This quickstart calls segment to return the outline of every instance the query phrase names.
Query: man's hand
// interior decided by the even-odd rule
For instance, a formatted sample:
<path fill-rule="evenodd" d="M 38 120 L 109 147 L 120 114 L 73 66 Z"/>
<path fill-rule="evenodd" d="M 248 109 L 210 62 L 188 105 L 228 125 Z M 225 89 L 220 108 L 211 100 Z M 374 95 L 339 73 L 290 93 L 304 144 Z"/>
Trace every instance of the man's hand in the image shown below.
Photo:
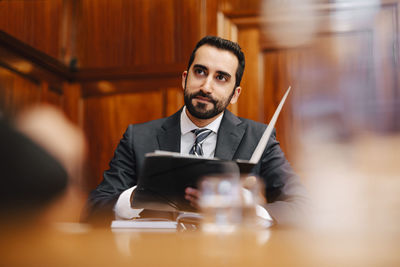
<path fill-rule="evenodd" d="M 191 187 L 187 187 L 185 190 L 185 199 L 189 201 L 190 201 L 190 203 L 194 208 L 199 209 L 199 202 L 198 204 L 200 192 L 196 189 Z"/>

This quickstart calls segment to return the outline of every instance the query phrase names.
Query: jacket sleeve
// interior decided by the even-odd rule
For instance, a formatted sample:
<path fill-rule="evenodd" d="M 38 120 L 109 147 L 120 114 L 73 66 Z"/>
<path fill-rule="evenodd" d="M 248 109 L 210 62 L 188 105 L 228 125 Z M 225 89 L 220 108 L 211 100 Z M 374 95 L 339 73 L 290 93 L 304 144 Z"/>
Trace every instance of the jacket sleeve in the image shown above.
<path fill-rule="evenodd" d="M 309 201 L 305 187 L 301 183 L 299 178 L 295 173 L 286 158 L 279 145 L 279 143 L 276 139 L 275 132 L 270 137 L 269 143 L 262 157 L 260 164 L 260 174 L 265 184 L 265 190 L 267 201 L 265 207 L 278 225 L 296 225 L 301 224 L 308 215 Z"/>
<path fill-rule="evenodd" d="M 113 212 L 113 208 L 120 194 L 125 190 L 137 184 L 136 160 L 133 145 L 133 125 L 129 125 L 127 129 L 119 143 L 109 164 L 109 169 L 104 172 L 102 182 L 98 185 L 96 189 L 91 192 L 89 196 L 86 210 L 88 219 L 95 217 L 112 216 Z"/>

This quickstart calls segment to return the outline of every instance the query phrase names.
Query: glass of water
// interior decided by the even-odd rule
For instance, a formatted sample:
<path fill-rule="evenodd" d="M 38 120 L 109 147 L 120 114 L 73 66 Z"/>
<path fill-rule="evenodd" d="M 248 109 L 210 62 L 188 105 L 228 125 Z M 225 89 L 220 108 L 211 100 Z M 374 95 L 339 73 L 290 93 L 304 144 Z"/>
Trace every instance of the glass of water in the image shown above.
<path fill-rule="evenodd" d="M 225 175 L 211 175 L 204 178 L 200 184 L 200 195 L 199 204 L 203 215 L 202 230 L 208 232 L 230 233 L 235 231 L 241 222 L 241 194 L 240 176 L 235 174 L 227 174 Z"/>

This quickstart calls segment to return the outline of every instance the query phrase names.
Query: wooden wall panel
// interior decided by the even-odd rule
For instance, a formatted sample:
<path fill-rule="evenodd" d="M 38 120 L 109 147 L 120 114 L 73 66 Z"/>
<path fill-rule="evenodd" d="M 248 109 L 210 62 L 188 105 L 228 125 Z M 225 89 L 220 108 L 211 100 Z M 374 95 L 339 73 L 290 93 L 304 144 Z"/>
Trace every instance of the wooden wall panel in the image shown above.
<path fill-rule="evenodd" d="M 13 118 L 16 115 L 21 111 L 35 105 L 44 103 L 52 105 L 63 109 L 65 98 L 60 91 L 56 91 L 49 87 L 49 84 L 43 81 L 39 83 L 9 70 L 5 68 L 0 67 L 0 113 L 3 113 L 7 117 Z M 68 113 L 66 109 L 63 110 Z"/>
<path fill-rule="evenodd" d="M 37 49 L 42 51 L 55 58 L 59 58 L 60 54 L 60 30 L 62 14 L 62 6 L 63 0 L 41 0 L 37 1 L 27 0 L 20 0 L 16 1 L 0 1 L 0 30 L 4 31 Z"/>
<path fill-rule="evenodd" d="M 45 102 L 49 104 L 53 105 L 57 107 L 62 107 L 63 105 L 63 95 L 60 94 L 60 92 L 57 92 L 52 90 L 48 90 L 47 93 L 46 100 Z M 64 111 L 66 110 L 65 108 Z"/>
<path fill-rule="evenodd" d="M 121 94 L 98 97 L 90 97 L 84 99 L 84 128 L 89 144 L 89 167 L 91 180 L 88 183 L 89 188 L 93 188 L 101 181 L 103 171 L 108 168 L 108 164 L 118 143 L 129 124 L 136 123 L 140 123 L 163 117 L 164 104 L 163 95 L 163 90 L 157 90 L 153 91 L 147 91 L 129 94 Z"/>
<path fill-rule="evenodd" d="M 81 85 L 78 83 L 69 83 L 65 82 L 63 85 L 62 105 L 60 105 L 64 111 L 67 117 L 74 123 L 81 126 L 83 122 L 82 103 L 83 102 L 81 98 L 82 95 L 81 90 Z"/>
<path fill-rule="evenodd" d="M 165 7 L 165 1 L 157 1 L 160 3 L 155 3 L 155 1 L 136 1 L 88 0 L 82 2 L 81 18 L 78 23 L 78 38 L 80 41 L 78 48 L 79 67 L 115 67 L 137 65 L 142 65 L 148 63 L 166 63 L 173 62 L 174 53 L 171 39 L 164 39 L 166 34 L 172 35 L 173 30 L 171 22 L 172 18 L 171 10 Z M 158 54 L 160 50 L 165 53 L 162 58 L 152 58 L 150 52 Z M 162 27 L 156 27 L 155 19 L 160 15 L 160 21 L 165 20 Z M 162 42 L 163 46 L 159 46 Z"/>
<path fill-rule="evenodd" d="M 260 83 L 262 73 L 259 71 L 260 67 L 260 57 L 259 36 L 260 34 L 258 29 L 249 27 L 241 28 L 239 25 L 238 34 L 238 41 L 245 54 L 246 61 L 245 70 L 242 83 L 241 82 L 242 92 L 238 101 L 238 107 L 237 114 L 243 117 L 257 121 L 264 122 L 265 115 L 264 117 L 262 96 L 263 96 L 262 86 Z"/>
<path fill-rule="evenodd" d="M 0 68 L 0 112 L 2 111 L 5 115 L 11 117 L 15 116 L 18 112 L 31 105 L 41 102 L 42 88 L 40 84 L 33 82 L 29 79 L 25 79 L 14 73 L 4 68 Z"/>
<path fill-rule="evenodd" d="M 220 6 L 219 8 L 223 13 L 228 14 L 236 14 L 234 13 L 241 14 L 245 13 L 250 14 L 259 14 L 261 7 L 262 1 L 258 0 L 220 0 L 219 2 Z"/>
<path fill-rule="evenodd" d="M 263 91 L 263 112 L 265 115 L 267 123 L 271 119 L 285 92 L 290 84 L 293 88 L 290 95 L 286 101 L 285 105 L 275 126 L 278 140 L 280 140 L 282 148 L 286 153 L 289 158 L 292 156 L 293 146 L 289 145 L 292 143 L 293 136 L 291 119 L 292 121 L 292 111 L 291 104 L 293 99 L 294 91 L 297 90 L 297 84 L 293 84 L 293 78 L 289 75 L 288 70 L 287 57 L 286 50 L 273 50 L 271 51 L 263 51 L 262 55 L 263 73 L 262 71 L 263 79 L 262 83 Z"/>
<path fill-rule="evenodd" d="M 58 90 L 54 90 L 48 82 L 42 81 L 40 84 L 40 103 L 53 105 L 59 108 L 62 108 L 63 104 L 63 97 L 62 92 Z M 19 79 L 24 79 L 21 77 L 19 77 Z"/>
<path fill-rule="evenodd" d="M 196 43 L 204 36 L 208 34 L 212 34 L 216 32 L 216 29 L 212 27 L 216 24 L 216 12 L 217 14 L 216 6 L 213 0 L 174 0 L 174 10 L 176 11 L 176 15 L 174 19 L 174 24 L 176 28 L 175 43 L 177 53 L 176 62 L 180 62 L 187 64 L 191 53 Z"/>
<path fill-rule="evenodd" d="M 166 91 L 164 107 L 165 107 L 165 116 L 169 116 L 173 114 L 182 107 L 183 107 L 184 103 L 183 94 L 183 89 L 181 88 L 167 88 Z"/>
<path fill-rule="evenodd" d="M 94 68 L 98 67 L 109 68 L 161 64 L 165 65 L 186 61 L 195 42 L 203 35 L 207 33 L 207 22 L 212 25 L 216 18 L 215 14 L 207 20 L 206 7 L 206 0 L 173 0 L 169 1 L 161 0 L 139 0 L 135 1 L 113 0 L 86 0 L 81 2 L 80 13 L 78 21 L 77 45 L 79 66 L 83 68 Z"/>

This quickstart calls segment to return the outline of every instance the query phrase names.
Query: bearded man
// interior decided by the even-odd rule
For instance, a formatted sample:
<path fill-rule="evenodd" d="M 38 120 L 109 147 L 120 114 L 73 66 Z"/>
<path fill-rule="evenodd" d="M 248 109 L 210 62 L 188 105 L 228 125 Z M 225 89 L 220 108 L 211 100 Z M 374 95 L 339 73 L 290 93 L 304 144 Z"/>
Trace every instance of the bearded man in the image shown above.
<path fill-rule="evenodd" d="M 187 70 L 182 73 L 182 85 L 184 92 L 184 106 L 172 116 L 165 118 L 141 124 L 129 125 L 115 152 L 114 156 L 110 163 L 110 168 L 104 172 L 104 179 L 89 197 L 89 205 L 92 213 L 102 209 L 114 210 L 117 218 L 129 219 L 138 214 L 130 206 L 130 200 L 143 165 L 145 154 L 159 150 L 178 152 L 182 154 L 192 154 L 207 157 L 214 157 L 225 160 L 233 160 L 238 159 L 249 160 L 267 126 L 263 124 L 236 116 L 226 109 L 229 104 L 236 103 L 240 95 L 242 89 L 240 85 L 245 65 L 245 57 L 238 44 L 215 36 L 206 36 L 198 42 L 190 57 Z M 288 224 L 301 218 L 306 200 L 304 189 L 281 150 L 274 131 L 270 138 L 260 161 L 252 170 L 262 179 L 265 185 L 265 196 L 267 201 L 264 205 L 257 207 L 258 215 L 267 220 L 273 220 L 275 224 Z M 197 189 L 189 187 L 185 191 L 185 198 L 190 201 L 192 205 L 196 207 L 199 194 Z M 196 142 L 200 137 L 202 142 Z"/>

